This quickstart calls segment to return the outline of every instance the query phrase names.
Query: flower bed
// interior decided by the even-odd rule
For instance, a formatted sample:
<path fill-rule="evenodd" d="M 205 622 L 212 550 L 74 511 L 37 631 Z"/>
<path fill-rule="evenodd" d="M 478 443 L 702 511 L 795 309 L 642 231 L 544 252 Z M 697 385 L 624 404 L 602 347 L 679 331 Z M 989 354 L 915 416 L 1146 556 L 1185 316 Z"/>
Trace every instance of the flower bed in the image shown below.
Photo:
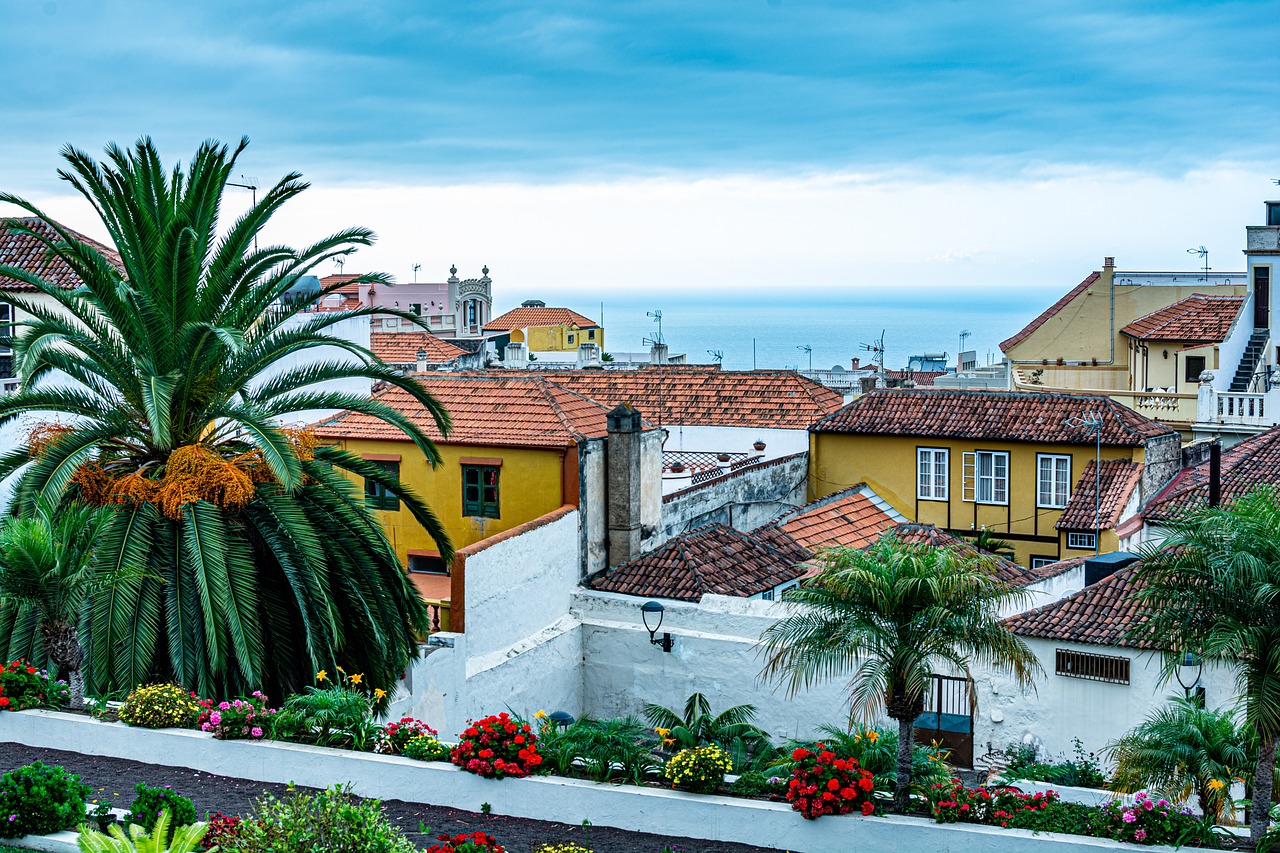
<path fill-rule="evenodd" d="M 141 730 L 61 712 L 28 711 L 0 716 L 0 738 L 22 744 L 171 765 L 251 780 L 323 788 L 337 781 L 350 781 L 360 795 L 437 804 L 470 810 L 487 801 L 496 813 L 575 824 L 589 818 L 593 824 L 640 831 L 662 830 L 673 835 L 771 846 L 807 853 L 842 853 L 853 848 L 886 851 L 946 850 L 955 853 L 985 851 L 1000 853 L 1041 849 L 1064 853 L 1135 848 L 1104 840 L 965 824 L 940 826 L 928 819 L 900 817 L 831 817 L 815 821 L 799 820 L 788 804 L 640 787 L 603 785 L 581 780 L 552 777 L 488 780 L 443 763 L 296 744 L 248 740 L 216 741 L 211 735 L 191 730 Z"/>

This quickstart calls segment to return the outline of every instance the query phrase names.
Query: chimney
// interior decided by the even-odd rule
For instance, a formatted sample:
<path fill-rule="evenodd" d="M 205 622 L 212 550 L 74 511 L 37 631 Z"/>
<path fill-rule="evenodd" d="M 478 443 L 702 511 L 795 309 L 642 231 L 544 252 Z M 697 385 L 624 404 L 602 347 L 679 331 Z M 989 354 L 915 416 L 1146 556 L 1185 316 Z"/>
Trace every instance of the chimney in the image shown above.
<path fill-rule="evenodd" d="M 641 506 L 642 498 L 642 454 L 643 424 L 640 412 L 623 402 L 607 414 L 606 496 L 608 533 L 608 567 L 612 568 L 626 562 L 641 553 L 642 535 Z"/>
<path fill-rule="evenodd" d="M 1104 256 L 1103 267 L 1105 269 L 1114 269 L 1115 265 L 1115 261 L 1114 256 Z"/>
<path fill-rule="evenodd" d="M 503 366 L 509 369 L 526 369 L 528 366 L 528 353 L 525 344 L 520 342 L 513 342 L 507 344 L 504 355 Z"/>
<path fill-rule="evenodd" d="M 425 373 L 427 369 L 427 354 L 425 349 L 421 348 L 416 352 L 417 368 L 417 373 Z"/>
<path fill-rule="evenodd" d="M 860 357 L 852 357 L 851 362 L 851 370 L 860 370 Z"/>
<path fill-rule="evenodd" d="M 654 343 L 651 348 L 650 353 L 650 363 L 656 365 L 666 364 L 669 362 L 668 351 L 668 346 L 664 343 Z"/>
<path fill-rule="evenodd" d="M 1216 440 L 1211 443 L 1209 450 L 1209 481 L 1208 485 L 1209 495 L 1209 506 L 1218 507 L 1221 502 L 1221 442 Z"/>
<path fill-rule="evenodd" d="M 580 369 L 601 368 L 602 364 L 600 358 L 600 350 L 598 345 L 593 343 L 585 343 L 578 348 L 577 355 L 577 367 Z"/>

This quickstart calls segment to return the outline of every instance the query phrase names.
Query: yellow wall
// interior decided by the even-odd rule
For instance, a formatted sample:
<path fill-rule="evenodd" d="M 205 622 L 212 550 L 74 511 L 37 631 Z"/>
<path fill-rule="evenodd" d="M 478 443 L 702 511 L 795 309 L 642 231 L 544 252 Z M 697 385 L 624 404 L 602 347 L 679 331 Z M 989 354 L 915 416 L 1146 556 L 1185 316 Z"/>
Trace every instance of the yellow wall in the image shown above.
<path fill-rule="evenodd" d="M 1185 349 L 1183 343 L 1168 341 L 1149 341 L 1145 342 L 1128 339 L 1128 345 L 1133 377 L 1132 384 L 1133 391 L 1143 391 L 1149 388 L 1176 388 L 1176 393 L 1197 393 L 1199 381 L 1187 381 L 1185 374 L 1185 359 L 1189 356 L 1204 357 L 1206 370 L 1217 370 L 1217 347 L 1211 344 Z"/>
<path fill-rule="evenodd" d="M 432 470 L 415 445 L 406 441 L 347 440 L 338 440 L 338 445 L 358 454 L 400 454 L 400 479 L 416 492 L 437 514 L 457 549 L 537 518 L 562 506 L 564 490 L 562 479 L 564 452 L 551 449 L 543 450 L 443 444 L 438 445 L 444 463 Z M 475 520 L 462 516 L 462 474 L 459 460 L 464 457 L 501 458 L 502 464 L 499 479 L 500 518 L 485 518 L 482 530 Z M 434 551 L 438 547 L 402 504 L 399 511 L 374 511 L 382 522 L 399 558 L 407 565 L 409 551 Z M 570 498 L 576 504 L 576 489 Z"/>
<path fill-rule="evenodd" d="M 575 352 L 583 343 L 594 343 L 604 350 L 604 328 L 585 329 L 563 326 L 531 327 L 525 330 L 521 338 L 526 337 L 530 352 Z M 518 341 L 517 332 L 512 332 L 512 341 Z M 588 336 L 594 331 L 594 337 Z M 571 335 L 573 340 L 569 341 Z"/>
<path fill-rule="evenodd" d="M 1073 456 L 1069 479 L 1073 485 L 1094 455 L 1094 447 L 1084 446 L 886 436 L 874 436 L 813 433 L 810 437 L 810 487 L 815 498 L 864 482 L 909 519 L 966 534 L 985 526 L 1014 546 L 1018 564 L 1028 566 L 1032 557 L 1068 558 L 1093 551 L 1065 551 L 1065 540 L 1054 527 L 1062 510 L 1036 508 L 1036 454 L 1057 454 Z M 979 450 L 1008 452 L 1009 456 L 1009 506 L 985 505 L 963 500 L 963 453 Z M 947 448 L 950 452 L 948 501 L 917 499 L 917 451 L 919 447 Z M 1143 459 L 1142 448 L 1102 448 L 1102 459 Z"/>

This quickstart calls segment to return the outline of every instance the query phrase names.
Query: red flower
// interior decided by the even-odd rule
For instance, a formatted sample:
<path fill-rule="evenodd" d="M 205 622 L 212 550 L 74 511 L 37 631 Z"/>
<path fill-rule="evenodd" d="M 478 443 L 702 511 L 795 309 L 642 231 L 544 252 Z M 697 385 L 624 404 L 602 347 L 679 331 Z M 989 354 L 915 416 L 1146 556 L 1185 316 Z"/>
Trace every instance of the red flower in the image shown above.
<path fill-rule="evenodd" d="M 874 804 L 869 801 L 862 803 L 861 809 L 861 813 L 865 816 L 869 816 L 874 812 L 875 808 Z"/>
<path fill-rule="evenodd" d="M 808 757 L 809 755 L 808 751 L 802 747 L 801 747 L 794 750 L 792 754 L 792 759 L 795 761 L 801 761 Z"/>

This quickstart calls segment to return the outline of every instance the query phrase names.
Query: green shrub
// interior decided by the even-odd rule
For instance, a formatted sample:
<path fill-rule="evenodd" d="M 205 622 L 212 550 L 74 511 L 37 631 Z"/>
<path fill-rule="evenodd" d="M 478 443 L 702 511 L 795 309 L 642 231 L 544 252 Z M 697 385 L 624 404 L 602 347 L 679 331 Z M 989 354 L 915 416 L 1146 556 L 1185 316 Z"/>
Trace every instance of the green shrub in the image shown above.
<path fill-rule="evenodd" d="M 38 762 L 4 773 L 0 780 L 0 838 L 14 838 L 30 834 L 38 835 L 70 828 L 84 821 L 86 800 L 92 793 L 91 788 L 80 781 L 80 776 L 57 766 L 49 766 Z"/>
<path fill-rule="evenodd" d="M 194 853 L 202 848 L 202 841 L 208 830 L 208 824 L 198 823 L 175 829 L 170 825 L 169 817 L 166 812 L 156 823 L 151 833 L 137 825 L 130 825 L 128 836 L 118 824 L 111 825 L 105 833 L 92 830 L 86 826 L 81 828 L 77 844 L 81 853 Z"/>
<path fill-rule="evenodd" d="M 1010 813 L 1006 820 L 1007 827 L 1030 830 L 1036 832 L 1055 832 L 1087 836 L 1096 835 L 1097 807 L 1054 799 L 1043 810 L 1019 810 Z"/>
<path fill-rule="evenodd" d="M 64 681 L 53 679 L 47 672 L 29 664 L 24 660 L 12 660 L 0 670 L 0 710 L 18 711 L 33 708 L 60 708 L 69 703 L 69 687 Z"/>
<path fill-rule="evenodd" d="M 411 759 L 422 761 L 449 761 L 451 749 L 443 744 L 435 737 L 431 735 L 421 735 L 411 740 L 403 747 L 402 754 Z"/>
<path fill-rule="evenodd" d="M 652 753 L 653 737 L 647 726 L 634 716 L 616 718 L 596 719 L 585 717 L 563 728 L 544 720 L 539 735 L 538 748 L 543 760 L 541 772 L 568 775 L 576 765 L 596 781 L 605 782 L 619 778 L 631 784 L 640 784 L 660 768 L 661 763 Z"/>
<path fill-rule="evenodd" d="M 709 793 L 715 791 L 723 783 L 725 775 L 732 769 L 732 763 L 726 752 L 715 744 L 709 744 L 704 746 L 681 750 L 667 763 L 662 775 L 675 787 L 699 793 Z"/>
<path fill-rule="evenodd" d="M 417 853 L 415 846 L 387 821 L 378 800 L 354 801 L 347 788 L 335 786 L 328 790 L 312 793 L 291 788 L 286 796 L 279 798 L 269 794 L 258 800 L 253 821 L 244 821 L 242 834 L 227 846 L 226 853 L 313 853 L 318 850 L 327 853 Z"/>
<path fill-rule="evenodd" d="M 1073 737 L 1073 748 L 1074 758 L 1057 762 L 1044 760 L 1039 755 L 1037 746 L 1025 744 L 1010 745 L 1006 750 L 1010 760 L 1002 775 L 1007 780 L 1041 781 L 1057 785 L 1096 788 L 1105 788 L 1107 781 L 1106 774 L 1102 772 L 1097 756 L 1093 753 L 1086 752 L 1080 739 Z"/>
<path fill-rule="evenodd" d="M 119 719 L 130 725 L 149 728 L 194 728 L 202 709 L 195 694 L 178 685 L 170 684 L 156 684 L 138 687 L 130 693 L 119 713 Z"/>
<path fill-rule="evenodd" d="M 161 812 L 169 814 L 169 839 L 173 838 L 173 832 L 179 827 L 191 825 L 197 822 L 196 810 L 192 801 L 169 786 L 151 787 L 139 782 L 135 787 L 136 796 L 124 823 L 140 825 L 144 830 L 149 831 L 156 826 Z"/>
<path fill-rule="evenodd" d="M 825 724 L 819 728 L 822 744 L 839 758 L 856 760 L 861 768 L 873 774 L 875 789 L 879 791 L 892 791 L 896 789 L 898 733 L 896 728 L 870 728 L 856 727 L 850 730 Z M 948 761 L 949 749 L 934 745 L 924 745 L 913 743 L 911 791 L 925 795 L 936 784 L 949 784 L 953 774 Z M 792 740 L 781 759 L 774 763 L 768 770 L 774 775 L 787 777 L 791 775 L 795 762 L 791 757 L 798 747 L 811 752 L 815 750 L 816 742 Z"/>
<path fill-rule="evenodd" d="M 760 771 L 747 771 L 739 776 L 730 786 L 729 791 L 732 795 L 743 797 L 756 797 L 773 793 L 784 793 L 786 784 L 778 783 L 770 783 L 768 774 Z"/>
<path fill-rule="evenodd" d="M 374 701 L 370 696 L 345 684 L 332 684 L 327 687 L 308 686 L 304 693 L 289 697 L 273 719 L 272 726 L 273 738 L 311 741 L 321 746 L 348 747 L 360 751 L 372 750 L 382 729 L 373 722 Z"/>

